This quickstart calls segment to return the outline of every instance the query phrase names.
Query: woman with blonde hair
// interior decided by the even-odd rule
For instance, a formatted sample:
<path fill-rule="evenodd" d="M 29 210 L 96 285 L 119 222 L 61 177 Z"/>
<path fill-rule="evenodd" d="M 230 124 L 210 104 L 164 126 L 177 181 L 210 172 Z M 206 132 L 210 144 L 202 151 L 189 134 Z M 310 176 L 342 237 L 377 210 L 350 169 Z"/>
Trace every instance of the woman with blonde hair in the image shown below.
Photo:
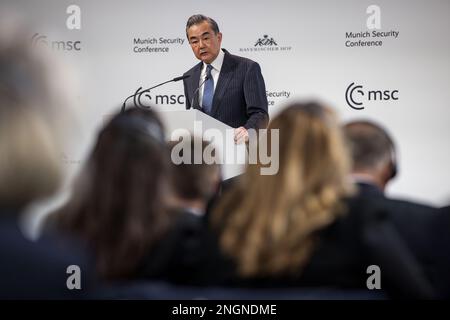
<path fill-rule="evenodd" d="M 350 159 L 335 113 L 331 109 L 314 102 L 292 104 L 278 114 L 269 125 L 268 130 L 279 129 L 279 172 L 274 175 L 260 175 L 262 164 L 251 165 L 235 187 L 227 193 L 212 215 L 212 223 L 218 233 L 220 246 L 223 252 L 232 262 L 235 284 L 241 286 L 333 286 L 366 289 L 367 267 L 375 263 L 384 269 L 383 289 L 387 288 L 392 293 L 402 293 L 422 297 L 421 293 L 428 292 L 427 283 L 415 277 L 420 273 L 406 247 L 391 226 L 382 209 L 372 203 L 350 200 L 354 191 L 349 177 Z M 276 152 L 275 141 L 268 140 L 272 152 Z M 418 288 L 411 290 L 412 283 Z"/>

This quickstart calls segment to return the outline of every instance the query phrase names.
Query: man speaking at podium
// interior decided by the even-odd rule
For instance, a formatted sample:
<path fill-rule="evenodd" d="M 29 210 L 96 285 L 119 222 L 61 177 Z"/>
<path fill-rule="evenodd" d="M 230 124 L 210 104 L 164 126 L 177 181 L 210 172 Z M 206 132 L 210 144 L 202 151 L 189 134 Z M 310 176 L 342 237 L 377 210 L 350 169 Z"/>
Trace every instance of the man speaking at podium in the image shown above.
<path fill-rule="evenodd" d="M 266 128 L 268 121 L 268 105 L 264 80 L 262 76 L 259 64 L 249 59 L 233 55 L 221 48 L 222 35 L 216 22 L 211 18 L 201 15 L 193 15 L 188 19 L 186 27 L 186 35 L 196 58 L 202 61 L 184 74 L 190 76 L 184 80 L 184 89 L 187 109 L 194 108 L 199 109 L 214 118 L 234 128 L 236 144 L 249 139 L 247 129 L 252 129 Z"/>

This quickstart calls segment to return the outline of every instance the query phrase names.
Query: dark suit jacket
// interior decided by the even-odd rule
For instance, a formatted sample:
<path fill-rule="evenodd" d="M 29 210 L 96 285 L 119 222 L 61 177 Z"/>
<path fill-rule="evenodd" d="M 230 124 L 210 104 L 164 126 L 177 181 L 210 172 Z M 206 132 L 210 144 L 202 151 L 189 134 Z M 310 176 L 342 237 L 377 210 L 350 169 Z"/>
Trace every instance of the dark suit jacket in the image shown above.
<path fill-rule="evenodd" d="M 16 213 L 0 211 L 0 299 L 80 299 L 89 298 L 94 284 L 93 271 L 87 256 L 81 247 L 72 242 L 66 241 L 61 237 L 47 235 L 37 241 L 31 241 L 25 238 L 18 226 Z M 81 290 L 69 290 L 65 284 L 69 276 L 66 272 L 69 265 L 79 265 L 81 272 Z"/>
<path fill-rule="evenodd" d="M 436 269 L 437 287 L 442 298 L 450 299 L 450 228 L 450 206 L 439 208 L 437 220 L 436 218 L 432 227 L 433 233 L 432 237 L 433 241 L 433 255 L 436 260 L 440 262 Z"/>
<path fill-rule="evenodd" d="M 220 254 L 216 240 L 206 227 L 206 222 L 203 217 L 197 216 L 185 209 L 173 209 L 174 223 L 167 233 L 149 252 L 143 259 L 136 273 L 135 278 L 142 279 L 148 279 L 165 281 L 176 284 L 189 285 L 209 285 L 220 283 L 220 279 L 211 278 L 211 275 L 221 266 L 223 259 Z"/>
<path fill-rule="evenodd" d="M 247 129 L 252 128 L 257 129 L 266 127 L 268 122 L 268 105 L 264 80 L 262 76 L 259 64 L 251 60 L 233 55 L 224 50 L 225 55 L 218 82 L 215 86 L 212 108 L 210 116 L 234 128 L 242 126 Z M 184 91 L 186 99 L 186 108 L 190 109 L 191 107 L 200 109 L 199 104 L 198 90 L 202 66 L 203 62 L 200 62 L 184 74 L 191 76 L 184 80 Z"/>
<path fill-rule="evenodd" d="M 370 199 L 379 205 L 385 207 L 395 227 L 420 264 L 428 278 L 436 289 L 443 295 L 450 290 L 450 283 L 445 284 L 442 280 L 444 276 L 448 278 L 447 272 L 443 272 L 444 264 L 448 265 L 450 257 L 449 251 L 450 245 L 449 241 L 445 239 L 446 234 L 449 234 L 450 226 L 448 217 L 445 221 L 445 216 L 438 212 L 436 208 L 421 204 L 402 200 L 387 198 L 379 188 L 373 185 L 365 183 L 358 183 L 359 192 L 358 197 L 365 199 Z"/>
<path fill-rule="evenodd" d="M 324 284 L 329 283 L 344 287 L 355 287 L 364 288 L 367 277 L 366 268 L 370 265 L 376 265 L 380 267 L 381 273 L 381 286 L 391 297 L 400 298 L 428 299 L 436 297 L 436 293 L 425 273 L 421 264 L 402 235 L 397 228 L 387 207 L 383 204 L 374 199 L 357 196 L 347 201 L 348 213 L 321 232 L 319 244 L 302 275 L 302 281 L 306 284 L 314 282 Z"/>

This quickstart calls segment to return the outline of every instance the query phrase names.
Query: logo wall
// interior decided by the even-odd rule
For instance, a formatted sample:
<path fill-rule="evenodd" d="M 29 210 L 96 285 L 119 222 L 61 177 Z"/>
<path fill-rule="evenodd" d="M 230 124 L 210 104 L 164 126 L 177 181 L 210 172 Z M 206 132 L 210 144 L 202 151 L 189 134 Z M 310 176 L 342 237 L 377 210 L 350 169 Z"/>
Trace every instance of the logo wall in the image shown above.
<path fill-rule="evenodd" d="M 399 30 L 382 31 L 381 10 L 379 6 L 375 5 L 371 5 L 366 8 L 367 17 L 366 22 L 367 31 L 346 31 L 345 36 L 345 47 L 349 48 L 364 47 L 379 47 L 384 45 L 387 39 L 393 40 L 398 39 L 399 34 Z M 345 96 L 346 102 L 352 109 L 361 110 L 371 103 L 375 102 L 379 103 L 380 102 L 395 101 L 399 100 L 399 89 L 365 89 L 363 85 L 352 82 L 346 87 Z"/>
<path fill-rule="evenodd" d="M 124 103 L 124 108 L 126 107 L 126 103 L 128 99 L 132 98 L 132 105 L 139 108 L 147 109 L 151 109 L 152 105 L 159 105 L 163 106 L 172 105 L 178 105 L 185 106 L 185 98 L 184 94 L 161 94 L 155 95 L 148 90 L 150 89 L 144 89 L 140 86 L 134 94 L 126 99 Z"/>
<path fill-rule="evenodd" d="M 63 38 L 61 39 L 51 39 L 47 36 L 39 33 L 35 33 L 31 38 L 31 44 L 33 47 L 40 46 L 45 46 L 55 51 L 82 51 L 82 43 L 80 40 Z M 71 31 L 76 30 L 81 30 L 81 8 L 76 5 L 69 5 L 66 9 L 66 14 L 68 14 L 66 21 L 66 28 Z"/>
<path fill-rule="evenodd" d="M 371 5 L 367 7 L 366 12 L 367 16 L 366 23 L 367 30 L 349 31 L 345 31 L 345 47 L 348 48 L 371 47 L 378 47 L 382 46 L 389 40 L 394 40 L 398 39 L 399 34 L 399 30 L 394 30 L 382 31 L 381 22 L 381 10 L 379 6 L 375 5 Z"/>
<path fill-rule="evenodd" d="M 356 110 L 360 110 L 364 109 L 367 104 L 372 102 L 381 101 L 394 101 L 399 100 L 399 90 L 395 89 L 394 90 L 388 89 L 365 90 L 363 86 L 352 82 L 347 88 L 345 94 L 345 98 L 348 105 L 352 108 Z"/>
<path fill-rule="evenodd" d="M 265 33 L 262 37 L 257 39 L 252 47 L 240 48 L 239 49 L 240 52 L 264 52 L 285 51 L 289 51 L 293 48 L 290 46 L 279 46 L 277 41 L 272 37 Z"/>
<path fill-rule="evenodd" d="M 186 39 L 179 37 L 172 38 L 168 37 L 161 36 L 157 37 L 151 36 L 146 37 L 133 37 L 132 48 L 133 52 L 138 54 L 147 53 L 168 53 L 171 48 L 181 47 L 184 43 Z"/>
<path fill-rule="evenodd" d="M 268 106 L 274 106 L 278 104 L 282 101 L 287 99 L 291 96 L 291 92 L 289 91 L 283 90 L 273 91 L 267 90 L 266 93 L 267 98 L 268 102 Z"/>

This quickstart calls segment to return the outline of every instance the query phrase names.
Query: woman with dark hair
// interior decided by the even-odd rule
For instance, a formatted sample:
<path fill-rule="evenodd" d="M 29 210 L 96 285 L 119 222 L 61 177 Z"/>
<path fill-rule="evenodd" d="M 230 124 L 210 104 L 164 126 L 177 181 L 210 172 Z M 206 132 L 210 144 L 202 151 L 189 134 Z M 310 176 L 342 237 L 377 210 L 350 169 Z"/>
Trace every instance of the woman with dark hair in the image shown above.
<path fill-rule="evenodd" d="M 164 200 L 167 167 L 169 159 L 164 138 L 164 130 L 162 124 L 154 112 L 135 108 L 116 115 L 100 132 L 97 141 L 84 170 L 76 182 L 72 197 L 67 204 L 56 213 L 53 221 L 57 229 L 73 234 L 82 239 L 95 256 L 97 271 L 102 279 L 117 279 L 134 277 L 141 262 L 168 230 L 170 223 L 170 217 L 164 209 Z"/>

